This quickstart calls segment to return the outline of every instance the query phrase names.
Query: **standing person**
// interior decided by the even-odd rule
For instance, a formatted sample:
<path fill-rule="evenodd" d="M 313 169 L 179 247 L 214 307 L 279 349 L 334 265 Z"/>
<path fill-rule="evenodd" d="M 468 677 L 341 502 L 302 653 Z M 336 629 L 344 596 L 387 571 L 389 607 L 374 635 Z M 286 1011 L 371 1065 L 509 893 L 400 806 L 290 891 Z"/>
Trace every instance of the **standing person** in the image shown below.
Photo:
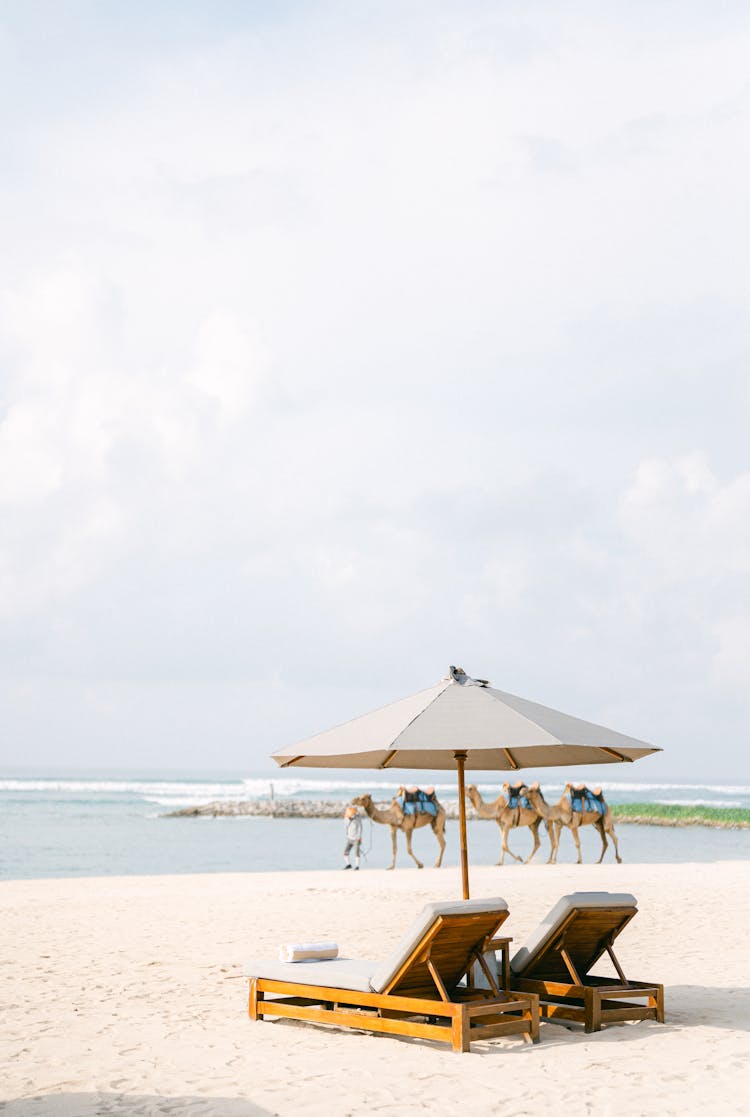
<path fill-rule="evenodd" d="M 345 810 L 344 814 L 346 829 L 346 841 L 344 851 L 345 864 L 344 869 L 351 869 L 350 854 L 353 849 L 354 857 L 354 870 L 360 870 L 360 851 L 362 836 L 362 821 L 356 807 L 348 806 Z"/>

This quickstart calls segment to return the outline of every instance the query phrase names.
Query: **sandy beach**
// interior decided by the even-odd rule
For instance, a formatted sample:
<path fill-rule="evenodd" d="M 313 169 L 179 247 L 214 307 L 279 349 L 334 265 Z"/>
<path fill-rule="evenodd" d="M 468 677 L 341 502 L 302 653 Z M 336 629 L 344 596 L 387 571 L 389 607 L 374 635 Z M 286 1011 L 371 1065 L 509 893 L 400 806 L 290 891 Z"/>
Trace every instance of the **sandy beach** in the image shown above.
<path fill-rule="evenodd" d="M 578 889 L 630 890 L 638 897 L 640 912 L 620 940 L 618 953 L 628 976 L 665 983 L 667 1022 L 618 1025 L 591 1036 L 556 1024 L 543 1024 L 541 1045 L 532 1047 L 515 1038 L 479 1044 L 466 1056 L 429 1043 L 329 1029 L 292 1022 L 249 1022 L 246 1013 L 246 984 L 241 975 L 244 957 L 275 954 L 279 942 L 301 937 L 334 938 L 347 956 L 384 957 L 423 902 L 460 895 L 457 870 L 271 873 L 5 882 L 0 887 L 0 968 L 3 1025 L 0 1040 L 0 1114 L 16 1117 L 90 1117 L 101 1114 L 177 1114 L 230 1117 L 258 1114 L 520 1114 L 568 1110 L 600 1117 L 619 1114 L 747 1113 L 744 1083 L 750 1073 L 750 865 L 744 861 L 709 865 L 533 866 L 510 870 L 477 867 L 472 874 L 473 896 L 504 896 L 512 912 L 506 930 L 520 944 L 560 894 Z"/>

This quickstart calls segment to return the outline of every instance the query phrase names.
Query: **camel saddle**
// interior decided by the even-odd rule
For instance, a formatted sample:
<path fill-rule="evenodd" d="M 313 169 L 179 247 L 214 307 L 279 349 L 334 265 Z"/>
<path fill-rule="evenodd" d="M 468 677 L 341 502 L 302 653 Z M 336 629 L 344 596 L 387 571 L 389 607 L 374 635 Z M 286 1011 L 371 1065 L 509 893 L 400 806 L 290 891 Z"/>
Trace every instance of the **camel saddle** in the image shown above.
<path fill-rule="evenodd" d="M 421 813 L 427 813 L 436 818 L 438 811 L 435 791 L 427 792 L 419 788 L 404 789 L 402 796 L 398 796 L 397 800 L 402 810 L 405 815 L 415 815 Z"/>
<path fill-rule="evenodd" d="M 606 805 L 603 792 L 596 793 L 584 786 L 580 788 L 571 788 L 570 793 L 571 804 L 573 811 L 581 813 L 585 811 L 598 813 L 603 816 L 606 812 Z"/>
<path fill-rule="evenodd" d="M 512 785 L 509 785 L 507 795 L 508 807 L 515 809 L 522 808 L 529 809 L 533 809 L 529 799 L 525 796 L 519 796 L 520 788 L 523 786 L 520 782 Z"/>

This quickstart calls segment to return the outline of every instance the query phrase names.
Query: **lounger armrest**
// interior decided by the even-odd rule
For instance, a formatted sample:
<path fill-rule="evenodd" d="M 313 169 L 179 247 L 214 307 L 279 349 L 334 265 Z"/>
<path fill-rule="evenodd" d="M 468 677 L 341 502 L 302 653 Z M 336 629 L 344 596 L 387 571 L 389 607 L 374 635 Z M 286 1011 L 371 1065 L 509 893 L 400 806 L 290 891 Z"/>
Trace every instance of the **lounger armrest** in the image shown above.
<path fill-rule="evenodd" d="M 507 937 L 503 937 L 495 938 L 486 944 L 486 951 L 497 951 L 513 941 L 512 935 Z"/>

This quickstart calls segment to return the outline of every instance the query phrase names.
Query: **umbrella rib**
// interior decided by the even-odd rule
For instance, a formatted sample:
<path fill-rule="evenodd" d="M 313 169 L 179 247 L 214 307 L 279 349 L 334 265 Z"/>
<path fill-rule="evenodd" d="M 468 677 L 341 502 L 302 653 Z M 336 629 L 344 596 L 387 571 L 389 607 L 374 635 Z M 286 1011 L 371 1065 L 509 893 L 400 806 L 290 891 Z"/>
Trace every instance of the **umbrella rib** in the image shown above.
<path fill-rule="evenodd" d="M 303 754 L 289 759 L 280 765 L 283 768 L 285 768 L 293 765 L 303 758 Z"/>
<path fill-rule="evenodd" d="M 633 762 L 633 758 L 626 755 L 611 748 L 603 746 L 598 746 L 602 752 L 613 757 L 617 760 L 623 762 Z"/>
<path fill-rule="evenodd" d="M 517 762 L 509 749 L 503 747 L 502 750 L 506 757 L 513 770 L 519 770 L 520 766 Z"/>
<path fill-rule="evenodd" d="M 394 749 L 395 750 L 390 751 L 380 766 L 382 770 L 383 769 L 387 768 L 396 756 L 398 751 Z"/>

